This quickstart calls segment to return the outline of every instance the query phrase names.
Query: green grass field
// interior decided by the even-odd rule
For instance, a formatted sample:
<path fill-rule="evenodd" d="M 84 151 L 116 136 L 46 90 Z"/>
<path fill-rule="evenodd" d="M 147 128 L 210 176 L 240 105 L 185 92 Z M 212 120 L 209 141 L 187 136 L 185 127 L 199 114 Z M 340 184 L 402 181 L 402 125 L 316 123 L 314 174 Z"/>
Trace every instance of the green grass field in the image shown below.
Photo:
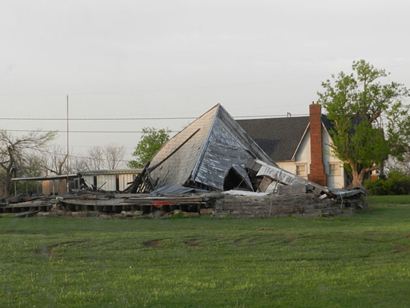
<path fill-rule="evenodd" d="M 102 307 L 152 306 L 204 307 L 229 306 L 358 307 L 408 307 L 410 303 L 410 196 L 370 197 L 370 210 L 350 217 L 324 218 L 225 219 L 197 218 L 117 220 L 104 220 L 96 218 L 0 218 L 0 307 L 34 306 L 38 307 L 73 306 Z"/>

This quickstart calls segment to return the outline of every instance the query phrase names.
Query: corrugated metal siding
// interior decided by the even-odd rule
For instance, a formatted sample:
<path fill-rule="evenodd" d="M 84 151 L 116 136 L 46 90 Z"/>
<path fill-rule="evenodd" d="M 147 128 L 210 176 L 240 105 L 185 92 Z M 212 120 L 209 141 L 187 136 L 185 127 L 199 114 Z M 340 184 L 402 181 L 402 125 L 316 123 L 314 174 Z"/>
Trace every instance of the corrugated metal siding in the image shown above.
<path fill-rule="evenodd" d="M 235 137 L 232 141 L 233 144 L 237 144 L 238 140 L 242 144 L 243 148 L 248 150 L 253 155 L 260 160 L 275 165 L 271 158 L 264 151 L 247 133 L 231 116 L 223 107 L 219 107 L 218 119 L 229 132 Z"/>
<path fill-rule="evenodd" d="M 132 182 L 134 180 L 135 176 L 134 174 L 122 174 L 120 175 L 119 176 L 119 190 L 122 191 L 130 185 L 128 183 Z"/>
<path fill-rule="evenodd" d="M 219 190 L 223 190 L 223 186 L 225 177 L 230 168 L 234 165 L 244 165 L 249 159 L 254 158 L 250 153 L 250 149 L 251 145 L 247 144 L 245 145 L 240 141 L 236 131 L 231 130 L 222 119 L 219 118 L 215 121 L 206 151 L 199 168 L 196 176 L 195 181 L 201 183 Z M 257 157 L 257 153 L 253 154 Z"/>
<path fill-rule="evenodd" d="M 90 186 L 94 185 L 94 176 L 83 176 L 83 178 L 85 181 L 87 185 L 87 186 L 92 187 Z"/>
<path fill-rule="evenodd" d="M 100 186 L 102 190 L 109 191 L 116 191 L 116 175 L 98 175 L 97 178 L 97 188 L 100 188 Z"/>
<path fill-rule="evenodd" d="M 42 193 L 46 195 L 52 195 L 53 193 L 58 195 L 62 195 L 66 193 L 67 191 L 66 179 L 61 179 L 59 180 L 52 180 L 42 181 Z"/>
<path fill-rule="evenodd" d="M 45 195 L 51 195 L 53 192 L 53 182 L 50 180 L 46 180 L 41 182 L 42 184 L 42 193 Z"/>

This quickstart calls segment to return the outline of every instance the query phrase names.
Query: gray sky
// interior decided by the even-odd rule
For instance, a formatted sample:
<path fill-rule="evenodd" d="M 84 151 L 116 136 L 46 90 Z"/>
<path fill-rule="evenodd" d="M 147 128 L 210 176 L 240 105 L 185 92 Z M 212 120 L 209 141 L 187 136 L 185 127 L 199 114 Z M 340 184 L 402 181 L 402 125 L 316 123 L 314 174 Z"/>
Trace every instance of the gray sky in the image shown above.
<path fill-rule="evenodd" d="M 65 94 L 70 94 L 70 117 L 108 117 L 197 116 L 217 103 L 221 103 L 233 115 L 266 115 L 291 113 L 296 114 L 306 113 L 308 104 L 315 99 L 321 82 L 333 73 L 350 69 L 352 61 L 363 58 L 391 72 L 394 80 L 410 85 L 410 2 L 405 0 L 316 0 L 306 1 L 228 0 L 186 1 L 164 0 L 151 1 L 59 0 L 1 0 L 0 5 L 0 93 L 1 117 L 65 117 Z M 113 143 L 126 146 L 129 153 L 139 138 L 139 134 L 71 134 L 72 152 L 84 153 L 89 146 Z M 72 130 L 138 130 L 145 126 L 166 127 L 177 131 L 190 121 L 71 122 Z M 65 129 L 65 122 L 18 122 L 0 120 L 0 128 L 13 129 Z M 65 142 L 62 135 L 56 142 Z"/>

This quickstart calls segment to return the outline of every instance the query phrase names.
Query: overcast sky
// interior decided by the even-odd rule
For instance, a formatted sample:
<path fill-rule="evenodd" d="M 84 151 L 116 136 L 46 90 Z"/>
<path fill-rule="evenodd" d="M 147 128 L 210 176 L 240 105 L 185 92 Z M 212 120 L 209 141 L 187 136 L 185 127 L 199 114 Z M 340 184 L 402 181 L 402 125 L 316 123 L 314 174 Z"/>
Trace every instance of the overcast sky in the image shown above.
<path fill-rule="evenodd" d="M 70 117 L 138 117 L 197 116 L 219 102 L 233 115 L 251 115 L 302 114 L 307 112 L 308 104 L 317 98 L 316 94 L 322 81 L 341 70 L 350 70 L 352 61 L 362 58 L 391 72 L 393 79 L 410 86 L 410 2 L 405 0 L 288 0 L 284 1 L 266 0 L 184 0 L 117 1 L 91 0 L 0 0 L 0 91 L 1 117 L 65 117 L 66 94 L 70 94 Z M 84 153 L 89 146 L 113 143 L 126 146 L 129 153 L 138 140 L 140 134 L 71 134 L 72 152 Z M 187 124 L 186 121 L 71 122 L 71 130 L 138 130 L 145 126 L 162 127 L 178 130 Z M 0 128 L 13 129 L 65 129 L 65 121 L 45 122 L 0 121 Z M 56 142 L 63 143 L 65 139 L 61 135 Z"/>

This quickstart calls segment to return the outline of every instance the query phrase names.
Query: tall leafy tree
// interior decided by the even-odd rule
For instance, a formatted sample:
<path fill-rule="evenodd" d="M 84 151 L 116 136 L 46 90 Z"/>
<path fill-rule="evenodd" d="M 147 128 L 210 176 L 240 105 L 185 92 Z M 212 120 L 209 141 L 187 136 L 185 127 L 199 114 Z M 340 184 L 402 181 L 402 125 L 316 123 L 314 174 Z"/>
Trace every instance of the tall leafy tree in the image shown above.
<path fill-rule="evenodd" d="M 146 165 L 169 139 L 169 130 L 165 129 L 145 128 L 142 131 L 142 136 L 135 149 L 132 155 L 136 158 L 128 163 L 129 167 L 134 168 L 140 168 Z"/>
<path fill-rule="evenodd" d="M 380 167 L 389 155 L 402 159 L 405 154 L 409 152 L 410 128 L 409 108 L 404 99 L 410 95 L 408 89 L 400 83 L 389 81 L 389 74 L 383 69 L 379 69 L 364 60 L 354 61 L 352 66 L 353 72 L 349 74 L 340 72 L 337 76 L 333 75 L 327 80 L 322 83 L 323 90 L 318 93 L 320 101 L 328 113 L 328 117 L 334 125 L 330 132 L 333 140 L 333 148 L 335 153 L 346 165 L 352 176 L 352 186 L 361 186 L 366 173 Z"/>

